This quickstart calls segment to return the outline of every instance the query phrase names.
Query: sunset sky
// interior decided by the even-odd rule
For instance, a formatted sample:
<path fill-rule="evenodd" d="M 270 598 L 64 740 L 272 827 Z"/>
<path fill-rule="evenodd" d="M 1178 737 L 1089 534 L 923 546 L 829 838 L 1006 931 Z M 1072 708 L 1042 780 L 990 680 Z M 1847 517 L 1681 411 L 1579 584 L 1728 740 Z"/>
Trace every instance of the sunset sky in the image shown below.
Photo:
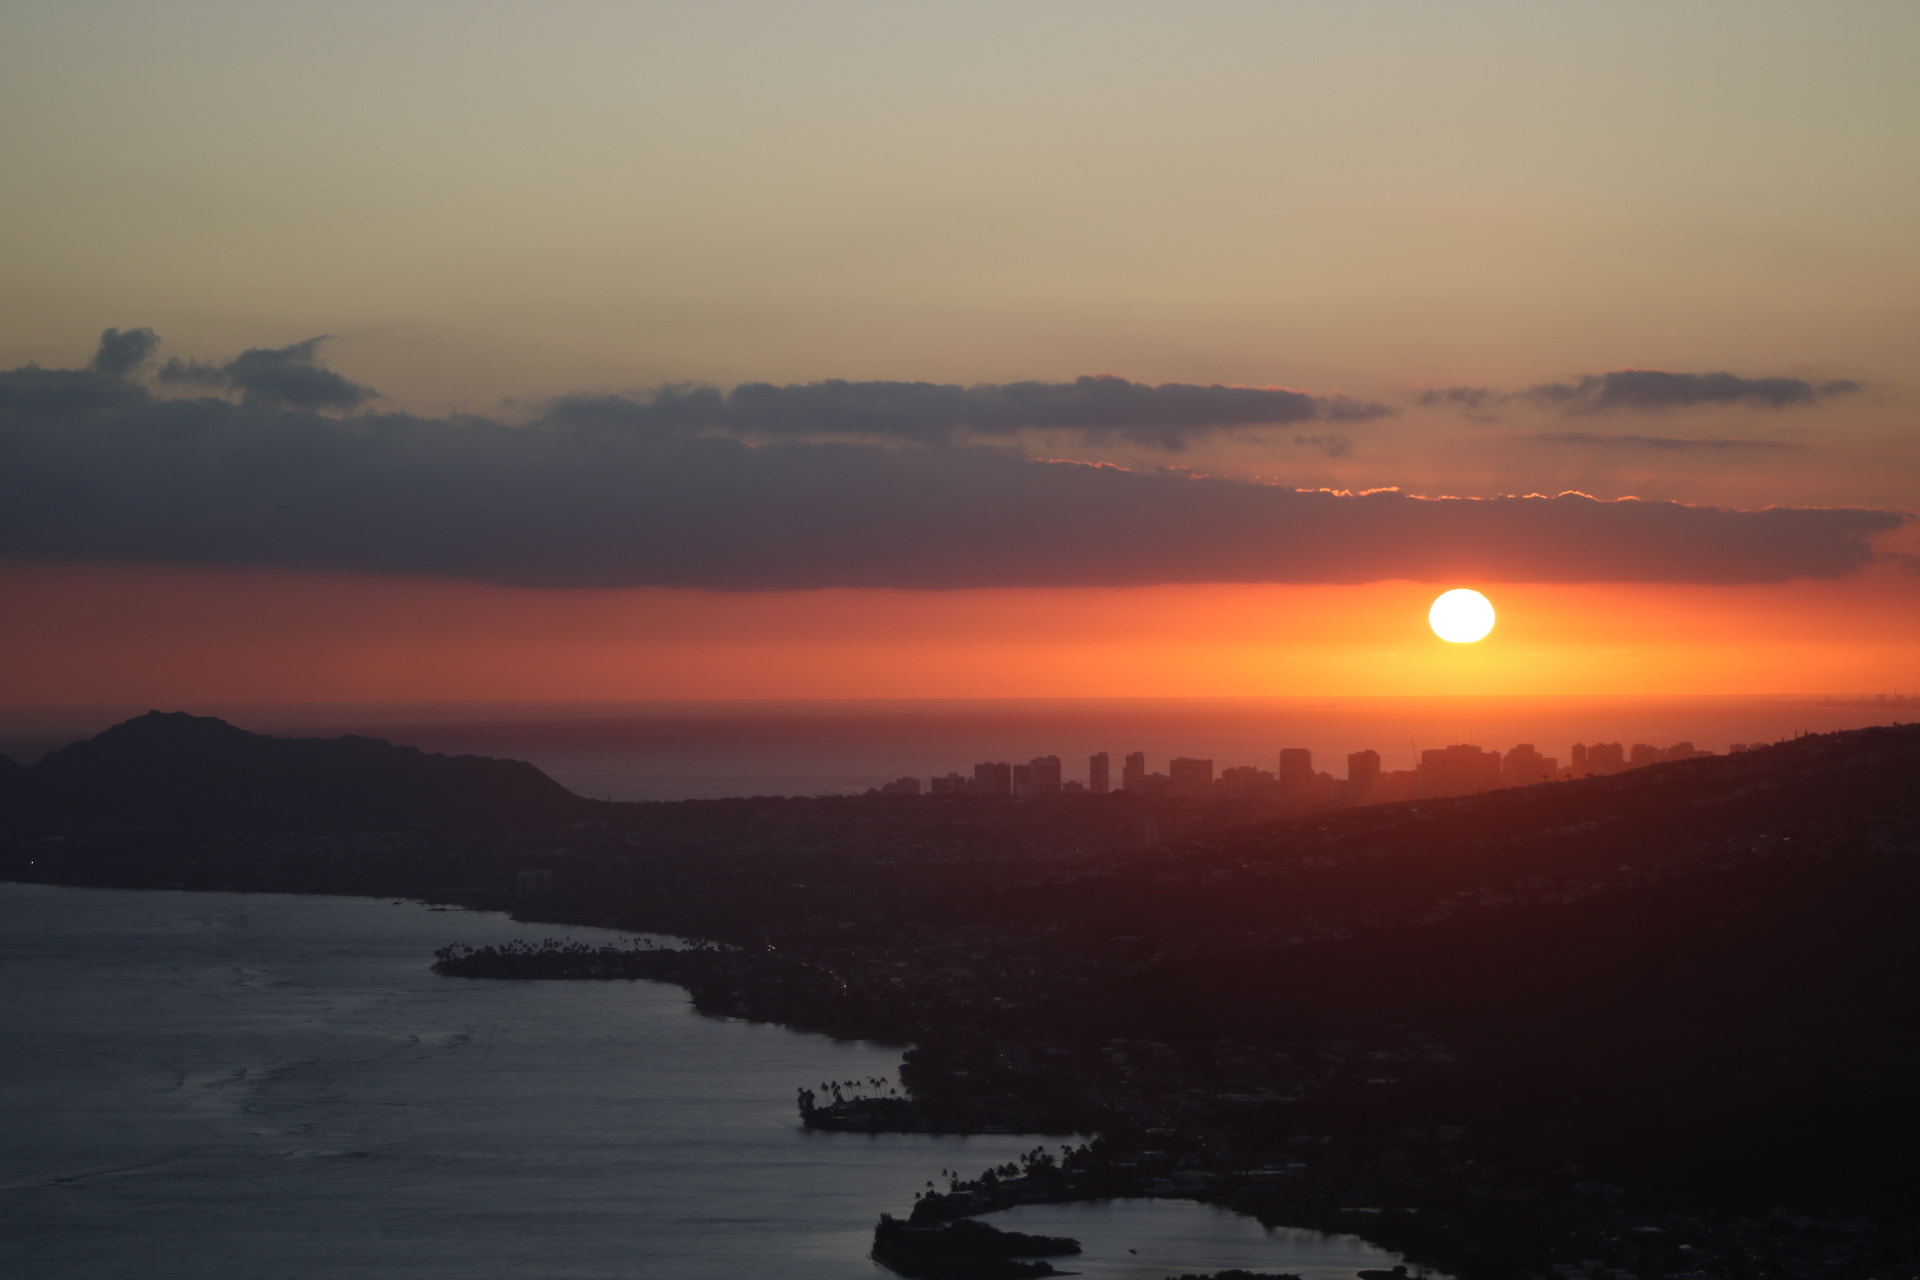
<path fill-rule="evenodd" d="M 1920 214 L 1920 8 L 1910 4 L 970 4 L 20 3 L 8 5 L 0 64 L 0 706 L 590 699 L 1566 693 L 1849 693 L 1920 689 Z M 1454 585 L 1484 590 L 1501 616 L 1487 641 L 1449 646 L 1426 629 L 1427 602 Z"/>

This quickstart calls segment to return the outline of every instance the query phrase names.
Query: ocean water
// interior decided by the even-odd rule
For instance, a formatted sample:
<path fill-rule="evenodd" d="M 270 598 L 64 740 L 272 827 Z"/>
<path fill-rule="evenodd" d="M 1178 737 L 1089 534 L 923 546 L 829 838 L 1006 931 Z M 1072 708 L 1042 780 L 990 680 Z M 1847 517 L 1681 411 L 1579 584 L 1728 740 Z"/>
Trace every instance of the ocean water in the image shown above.
<path fill-rule="evenodd" d="M 1920 701 L 1799 698 L 1382 698 L 1334 699 L 1126 699 L 414 706 L 195 707 L 254 731 L 287 734 L 368 733 L 436 752 L 483 754 L 529 760 L 581 795 L 620 800 L 665 800 L 743 795 L 813 795 L 862 791 L 904 775 L 970 774 L 974 762 L 1060 755 L 1066 779 L 1086 779 L 1088 755 L 1108 751 L 1116 781 L 1124 753 L 1144 750 L 1151 769 L 1163 770 L 1174 755 L 1213 759 L 1217 768 L 1249 764 L 1274 771 L 1281 747 L 1308 747 L 1318 769 L 1344 778 L 1349 751 L 1378 750 L 1385 770 L 1413 768 L 1419 750 L 1462 742 L 1502 751 L 1524 742 L 1567 763 L 1573 742 L 1646 742 L 1664 748 L 1682 740 L 1719 753 L 1732 743 L 1771 742 L 1799 733 L 1920 719 Z M 0 711 L 0 751 L 22 761 L 148 708 Z"/>
<path fill-rule="evenodd" d="M 519 925 L 502 916 L 360 899 L 97 890 L 0 883 L 0 1275 L 52 1280 L 237 1280 L 313 1278 L 751 1280 L 836 1280 L 887 1275 L 865 1256 L 878 1212 L 905 1213 L 915 1191 L 950 1168 L 969 1175 L 1032 1148 L 1039 1138 L 815 1134 L 797 1126 L 793 1091 L 802 1084 L 894 1075 L 898 1050 L 696 1015 L 680 988 L 645 982 L 512 982 L 441 979 L 427 971 L 434 947 L 534 935 L 616 941 L 608 931 Z M 1333 1280 L 1397 1260 L 1349 1238 L 1279 1231 L 1191 1202 L 1121 1201 L 1010 1210 L 1007 1225 L 1080 1235 L 1089 1253 L 1074 1269 L 1094 1280 L 1134 1280 L 1235 1266 Z"/>

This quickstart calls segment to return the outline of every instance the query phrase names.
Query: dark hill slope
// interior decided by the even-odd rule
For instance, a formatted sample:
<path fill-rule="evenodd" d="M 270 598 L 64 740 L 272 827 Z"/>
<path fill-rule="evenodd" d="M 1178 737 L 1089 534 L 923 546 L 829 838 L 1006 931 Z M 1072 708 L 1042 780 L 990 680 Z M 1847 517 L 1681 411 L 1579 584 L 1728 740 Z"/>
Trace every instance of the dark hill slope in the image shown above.
<path fill-rule="evenodd" d="M 528 763 L 480 757 L 445 757 L 367 737 L 287 739 L 246 732 L 216 718 L 154 711 L 49 754 L 23 772 L 21 793 L 36 812 L 86 820 L 315 831 L 391 828 L 422 823 L 472 825 L 548 820 L 569 813 L 583 802 Z"/>
<path fill-rule="evenodd" d="M 1438 1035 L 1460 1057 L 1460 1068 L 1426 1084 L 1384 1085 L 1357 1106 L 1432 1120 L 1437 1109 L 1493 1138 L 1508 1158 L 1562 1163 L 1572 1155 L 1625 1182 L 1768 1203 L 1784 1200 L 1867 1201 L 1920 1190 L 1909 1156 L 1920 1140 L 1920 727 L 1893 727 L 1805 739 L 1752 754 L 1653 767 L 1620 777 L 1266 826 L 1177 851 L 1192 877 L 1172 884 L 1112 883 L 1102 895 L 1112 910 L 1155 889 L 1153 910 L 1130 919 L 1157 944 L 1152 958 L 1110 980 L 1074 1015 L 1182 1042 L 1218 1035 L 1268 1041 L 1378 1034 L 1398 1024 Z"/>

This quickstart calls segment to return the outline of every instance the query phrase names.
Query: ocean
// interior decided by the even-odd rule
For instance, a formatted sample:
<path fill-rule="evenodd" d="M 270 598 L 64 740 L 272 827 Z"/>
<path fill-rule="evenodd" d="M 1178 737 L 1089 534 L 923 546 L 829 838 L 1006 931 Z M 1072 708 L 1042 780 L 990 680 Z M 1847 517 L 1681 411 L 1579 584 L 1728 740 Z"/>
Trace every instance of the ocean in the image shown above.
<path fill-rule="evenodd" d="M 254 706 L 162 707 L 218 715 L 255 732 L 319 735 L 362 732 L 436 752 L 483 754 L 529 760 L 581 795 L 614 800 L 667 800 L 745 795 L 809 795 L 860 792 L 900 777 L 970 773 L 974 762 L 1060 755 L 1066 779 L 1086 779 L 1088 755 L 1108 751 L 1116 780 L 1124 753 L 1144 750 L 1152 770 L 1163 770 L 1172 756 L 1210 758 L 1218 769 L 1247 764 L 1274 771 L 1282 747 L 1308 747 L 1316 769 L 1344 778 L 1348 752 L 1377 749 L 1387 770 L 1413 768 L 1420 750 L 1462 742 L 1502 751 L 1525 742 L 1567 764 L 1573 742 L 1645 742 L 1662 748 L 1683 741 L 1720 753 L 1733 743 L 1771 742 L 1799 733 L 1920 719 L 1920 700 L 1803 697 L 1591 698 L 1462 698 L 964 700 L 836 702 L 482 704 L 451 706 Z M 150 708 L 120 707 L 0 711 L 0 751 L 21 762 Z"/>
<path fill-rule="evenodd" d="M 435 947 L 531 937 L 632 940 L 603 930 L 519 925 L 502 915 L 365 899 L 0 886 L 0 1268 L 0 1275 L 71 1280 L 387 1280 L 840 1280 L 887 1275 L 865 1256 L 879 1212 L 907 1213 L 915 1191 L 950 1169 L 970 1175 L 1048 1140 L 1032 1137 L 825 1134 L 800 1128 L 793 1103 L 798 1086 L 895 1075 L 898 1049 L 698 1015 L 680 988 L 647 982 L 509 982 L 436 978 L 428 969 Z M 1236 1267 L 1336 1280 L 1398 1260 L 1351 1238 L 1273 1230 L 1215 1208 L 1175 1200 L 1018 1208 L 993 1218 L 1015 1228 L 1079 1235 L 1088 1250 L 1071 1268 L 1092 1280 L 1142 1280 Z"/>

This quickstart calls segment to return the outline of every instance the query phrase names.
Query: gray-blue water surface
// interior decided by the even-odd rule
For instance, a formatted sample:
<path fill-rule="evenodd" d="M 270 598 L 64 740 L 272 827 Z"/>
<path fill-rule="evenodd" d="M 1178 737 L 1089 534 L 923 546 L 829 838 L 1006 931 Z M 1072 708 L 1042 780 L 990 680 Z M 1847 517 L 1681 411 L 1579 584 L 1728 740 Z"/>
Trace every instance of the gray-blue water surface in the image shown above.
<path fill-rule="evenodd" d="M 544 936 L 623 940 L 607 931 L 521 925 L 499 915 L 357 899 L 70 889 L 0 883 L 0 1273 L 11 1276 L 221 1280 L 322 1277 L 728 1280 L 866 1280 L 885 1273 L 865 1257 L 877 1213 L 907 1211 L 915 1192 L 947 1168 L 971 1174 L 1043 1142 L 1027 1136 L 824 1135 L 799 1128 L 792 1100 L 797 1086 L 894 1075 L 898 1049 L 698 1016 L 679 987 L 643 982 L 503 982 L 439 979 L 427 969 L 436 946 Z M 1349 1239 L 1280 1231 L 1187 1201 L 1031 1207 L 1000 1216 L 1012 1227 L 1072 1229 L 1089 1247 L 1074 1269 L 1094 1280 L 1135 1280 L 1236 1266 L 1332 1280 L 1398 1259 Z"/>

